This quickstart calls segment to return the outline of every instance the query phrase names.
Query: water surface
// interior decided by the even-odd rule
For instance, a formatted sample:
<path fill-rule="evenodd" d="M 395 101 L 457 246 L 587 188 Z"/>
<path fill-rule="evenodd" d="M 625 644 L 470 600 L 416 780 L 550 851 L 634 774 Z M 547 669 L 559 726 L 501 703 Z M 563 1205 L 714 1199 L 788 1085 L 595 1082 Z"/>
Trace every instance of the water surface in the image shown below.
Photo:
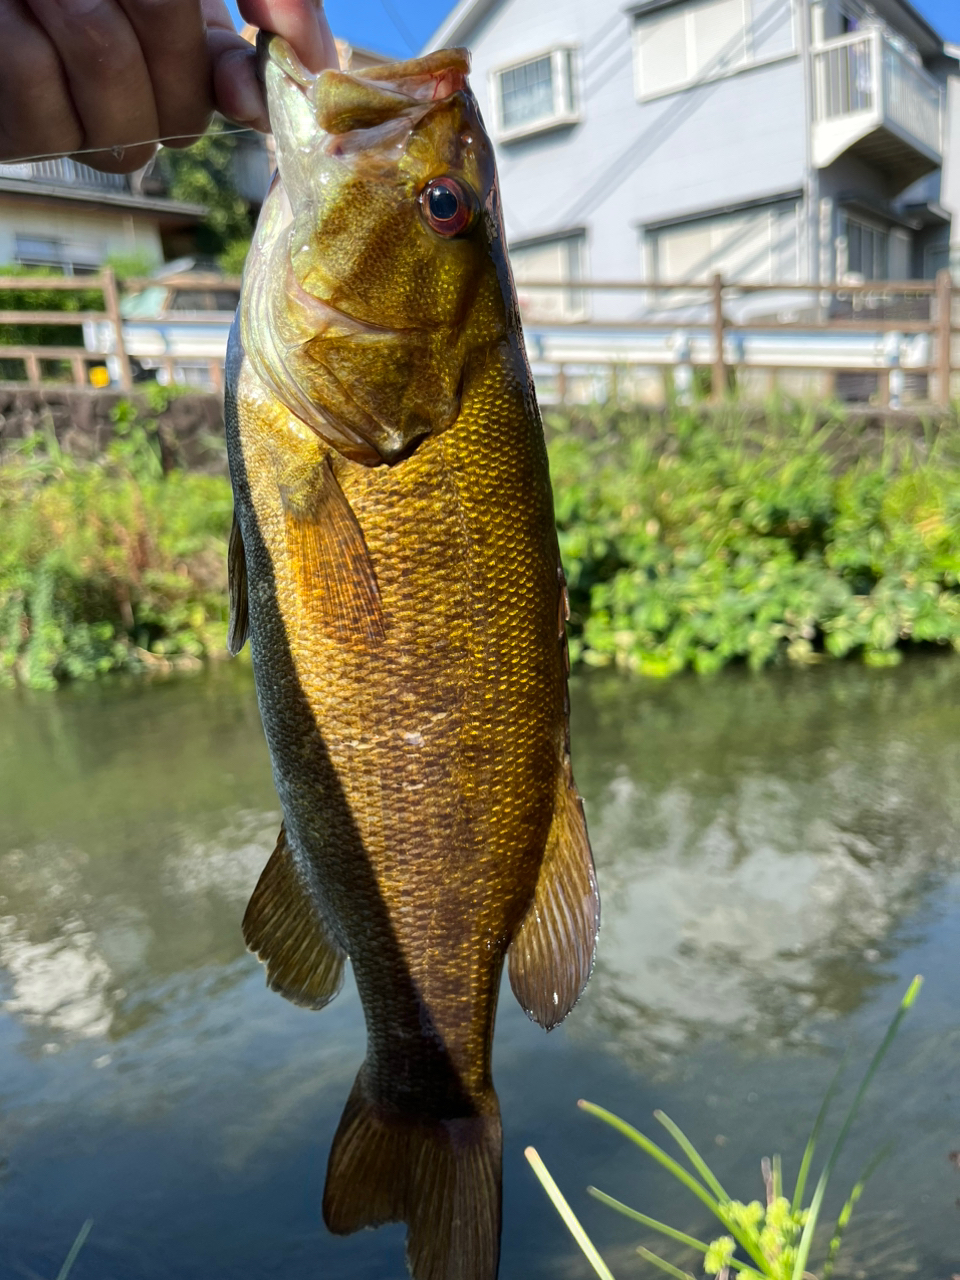
<path fill-rule="evenodd" d="M 759 1157 L 780 1150 L 789 1176 L 844 1047 L 854 1046 L 845 1099 L 914 971 L 927 977 L 922 997 L 870 1094 L 838 1178 L 832 1209 L 880 1144 L 893 1146 L 860 1202 L 838 1275 L 946 1279 L 960 1269 L 960 1171 L 948 1158 L 960 1142 L 960 659 L 933 658 L 878 672 L 852 666 L 653 684 L 596 672 L 574 684 L 574 759 L 595 843 L 605 913 L 598 964 L 587 995 L 565 1025 L 548 1037 L 526 1019 L 504 989 L 494 1060 L 505 1125 L 503 1280 L 578 1280 L 590 1274 L 522 1160 L 523 1146 L 537 1146 L 620 1279 L 650 1274 L 634 1250 L 655 1240 L 586 1197 L 588 1182 L 697 1234 L 711 1231 L 701 1208 L 631 1147 L 574 1107 L 586 1095 L 653 1131 L 652 1109 L 665 1108 L 707 1152 L 727 1188 L 742 1200 L 761 1195 Z M 73 1272 L 75 1280 L 248 1280 L 268 1276 L 387 1280 L 404 1276 L 400 1226 L 337 1240 L 324 1231 L 319 1210 L 328 1146 L 365 1046 L 353 983 L 319 1015 L 293 1008 L 265 987 L 262 968 L 244 951 L 238 921 L 277 832 L 279 815 L 248 670 L 235 664 L 169 683 L 120 682 L 44 695 L 0 693 L 0 1276 L 53 1278 L 84 1218 L 96 1223 Z"/>

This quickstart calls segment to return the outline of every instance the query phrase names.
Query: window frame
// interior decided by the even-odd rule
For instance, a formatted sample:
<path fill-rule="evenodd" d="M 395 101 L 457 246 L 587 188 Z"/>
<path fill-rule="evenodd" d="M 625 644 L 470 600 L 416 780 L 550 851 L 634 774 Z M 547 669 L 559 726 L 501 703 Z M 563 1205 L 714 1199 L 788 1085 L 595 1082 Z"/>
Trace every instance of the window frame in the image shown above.
<path fill-rule="evenodd" d="M 515 255 L 520 252 L 558 245 L 565 245 L 569 277 L 556 281 L 556 290 L 551 290 L 545 295 L 552 298 L 559 297 L 561 318 L 554 320 L 525 316 L 524 323 L 537 324 L 566 323 L 588 319 L 587 296 L 581 282 L 586 279 L 587 235 L 585 228 L 574 228 L 567 230 L 520 240 L 508 246 L 508 257 L 514 277 L 514 287 L 519 301 L 524 289 L 524 281 L 515 277 Z"/>
<path fill-rule="evenodd" d="M 496 141 L 508 142 L 579 123 L 582 118 L 579 88 L 579 71 L 578 46 L 571 42 L 560 42 L 493 68 L 489 74 L 490 95 L 493 106 Z M 553 92 L 553 111 L 550 116 L 509 127 L 503 122 L 501 83 L 504 74 L 548 57 L 551 61 L 551 72 Z"/>
<path fill-rule="evenodd" d="M 645 103 L 683 92 L 695 86 L 729 78 L 757 68 L 800 57 L 798 34 L 798 0 L 789 0 L 792 47 L 787 50 L 757 56 L 753 51 L 754 7 L 757 0 L 740 0 L 744 20 L 743 31 L 743 59 L 710 73 L 689 75 L 691 40 L 690 20 L 693 10 L 703 4 L 705 0 L 684 0 L 679 4 L 665 6 L 646 13 L 634 13 L 631 30 L 634 95 L 638 102 Z M 639 31 L 645 19 L 654 18 L 665 12 L 683 11 L 685 18 L 685 45 L 687 56 L 688 73 L 686 79 L 668 88 L 644 91 L 640 52 Z"/>

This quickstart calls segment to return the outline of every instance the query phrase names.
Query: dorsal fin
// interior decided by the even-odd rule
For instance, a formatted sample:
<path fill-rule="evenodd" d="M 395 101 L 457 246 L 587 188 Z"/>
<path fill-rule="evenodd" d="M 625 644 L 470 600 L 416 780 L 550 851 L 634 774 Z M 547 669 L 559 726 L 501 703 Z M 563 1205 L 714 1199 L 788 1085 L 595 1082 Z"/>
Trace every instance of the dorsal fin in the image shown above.
<path fill-rule="evenodd" d="M 282 825 L 275 848 L 252 895 L 243 920 L 243 934 L 246 944 L 267 967 L 267 985 L 295 1004 L 314 1009 L 321 1009 L 338 993 L 342 982 L 345 952 L 331 936 L 295 864 Z"/>

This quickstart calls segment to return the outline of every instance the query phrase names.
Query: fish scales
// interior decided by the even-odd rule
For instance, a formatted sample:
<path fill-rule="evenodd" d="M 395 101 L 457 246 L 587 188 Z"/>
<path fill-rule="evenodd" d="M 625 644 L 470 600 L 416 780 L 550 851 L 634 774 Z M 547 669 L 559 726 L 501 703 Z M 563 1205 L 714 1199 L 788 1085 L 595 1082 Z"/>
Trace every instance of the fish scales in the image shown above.
<path fill-rule="evenodd" d="M 263 212 L 231 351 L 227 399 L 228 439 L 240 539 L 231 545 L 231 578 L 244 578 L 230 634 L 250 637 L 260 706 L 285 826 L 245 917 L 247 941 L 267 964 L 268 982 L 296 1002 L 319 1008 L 335 994 L 345 955 L 353 966 L 368 1029 L 368 1049 L 331 1152 L 323 1212 L 335 1232 L 397 1219 L 408 1224 L 408 1263 L 416 1280 L 493 1280 L 499 1251 L 501 1137 L 490 1063 L 499 980 L 509 947 L 513 986 L 529 1014 L 548 1027 L 567 1014 L 589 973 L 599 912 L 589 846 L 569 768 L 562 584 L 546 455 L 503 249 L 492 164 L 458 51 L 377 71 L 381 84 L 327 72 L 311 78 L 275 40 L 266 73 L 283 190 Z M 302 149 L 312 127 L 300 99 L 318 116 L 354 111 L 343 142 L 318 154 L 317 175 L 333 162 L 359 166 L 327 208 L 300 161 L 285 162 L 286 127 Z M 424 173 L 393 179 L 425 143 L 432 141 L 426 179 L 443 184 L 440 212 L 472 181 L 478 189 L 473 219 L 452 249 L 423 212 Z M 295 248 L 314 217 L 317 241 Z"/>

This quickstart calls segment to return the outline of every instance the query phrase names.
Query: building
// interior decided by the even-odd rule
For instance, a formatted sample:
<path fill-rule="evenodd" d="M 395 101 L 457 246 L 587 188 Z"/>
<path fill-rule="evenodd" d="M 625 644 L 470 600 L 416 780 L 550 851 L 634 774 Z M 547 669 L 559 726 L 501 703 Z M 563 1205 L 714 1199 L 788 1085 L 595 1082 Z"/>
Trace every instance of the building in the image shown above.
<path fill-rule="evenodd" d="M 201 206 L 186 204 L 143 191 L 136 175 L 105 174 L 67 157 L 0 164 L 0 264 L 57 268 L 69 275 L 95 273 L 108 257 L 135 256 L 162 263 L 164 237 L 198 225 L 207 211 Z"/>
<path fill-rule="evenodd" d="M 473 87 L 495 142 L 511 256 L 520 289 L 524 280 L 706 280 L 718 271 L 730 279 L 765 283 L 930 277 L 952 261 L 960 274 L 960 50 L 945 43 L 906 0 L 647 0 L 552 0 L 460 0 L 426 48 L 466 44 L 473 53 Z M 571 318 L 585 307 L 583 294 L 571 289 L 542 302 L 558 319 Z"/>

